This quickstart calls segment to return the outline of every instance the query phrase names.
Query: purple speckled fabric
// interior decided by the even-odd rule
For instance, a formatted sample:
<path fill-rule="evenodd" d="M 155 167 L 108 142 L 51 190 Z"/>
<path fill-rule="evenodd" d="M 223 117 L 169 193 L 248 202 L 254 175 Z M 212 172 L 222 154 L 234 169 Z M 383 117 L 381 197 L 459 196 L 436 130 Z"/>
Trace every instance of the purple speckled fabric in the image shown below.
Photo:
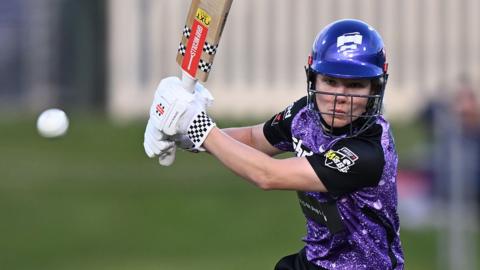
<path fill-rule="evenodd" d="M 343 195 L 337 199 L 337 207 L 341 217 L 347 229 L 337 234 L 331 234 L 326 227 L 307 219 L 307 232 L 305 238 L 307 259 L 315 264 L 327 269 L 393 269 L 392 262 L 396 262 L 396 269 L 403 269 L 404 262 L 399 233 L 399 219 L 397 213 L 397 197 L 396 180 L 398 160 L 392 137 L 389 130 L 389 123 L 383 118 L 378 118 L 377 124 L 381 125 L 383 130 L 381 142 L 384 153 L 385 164 L 380 182 L 376 187 L 363 188 L 354 192 Z M 302 140 L 304 145 L 315 153 L 319 153 L 321 148 L 326 149 L 336 140 L 324 135 L 318 123 L 318 114 L 304 108 L 292 120 L 291 132 L 293 136 Z M 332 197 L 327 193 L 309 192 L 307 194 L 324 203 Z M 286 144 L 278 145 L 280 149 L 292 150 L 292 145 Z M 375 213 L 376 220 L 372 220 L 366 213 Z M 392 232 L 389 236 L 388 231 Z"/>

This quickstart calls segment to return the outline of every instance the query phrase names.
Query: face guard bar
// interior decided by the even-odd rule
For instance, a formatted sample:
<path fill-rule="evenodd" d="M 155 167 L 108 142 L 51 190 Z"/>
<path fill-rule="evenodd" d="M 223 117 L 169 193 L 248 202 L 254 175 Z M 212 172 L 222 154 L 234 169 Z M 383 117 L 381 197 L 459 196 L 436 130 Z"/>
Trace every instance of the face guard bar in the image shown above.
<path fill-rule="evenodd" d="M 318 113 L 320 117 L 320 123 L 325 134 L 334 137 L 353 137 L 358 135 L 366 130 L 374 124 L 378 116 L 382 115 L 383 88 L 379 94 L 363 95 L 347 94 L 329 93 L 331 92 L 318 91 L 314 89 L 308 89 L 308 100 L 307 104 L 309 109 Z M 350 99 L 350 112 L 353 112 L 353 98 L 363 98 L 367 99 L 366 109 L 362 114 L 356 115 L 352 113 L 340 113 L 336 112 L 337 102 L 338 97 L 342 97 Z M 316 95 L 325 95 L 334 96 L 333 111 L 323 111 L 323 108 L 318 108 L 316 101 Z M 338 116 L 348 117 L 350 121 L 346 126 L 334 128 L 335 120 Z M 332 117 L 328 124 L 322 115 L 328 115 Z"/>

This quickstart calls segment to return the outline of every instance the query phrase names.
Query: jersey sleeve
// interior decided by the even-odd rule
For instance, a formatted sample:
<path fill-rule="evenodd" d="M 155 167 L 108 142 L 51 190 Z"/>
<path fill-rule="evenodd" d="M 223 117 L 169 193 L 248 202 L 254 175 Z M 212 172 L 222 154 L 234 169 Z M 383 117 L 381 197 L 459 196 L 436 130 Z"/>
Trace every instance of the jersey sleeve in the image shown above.
<path fill-rule="evenodd" d="M 306 158 L 313 168 L 315 172 L 327 189 L 330 194 L 337 196 L 357 190 L 366 187 L 372 187 L 378 185 L 382 175 L 385 162 L 383 149 L 380 142 L 355 138 L 338 140 L 330 149 L 322 153 L 315 154 Z"/>
<path fill-rule="evenodd" d="M 263 131 L 264 135 L 267 140 L 272 146 L 276 147 L 281 150 L 286 151 L 293 151 L 292 142 L 292 136 L 291 129 L 292 121 L 297 113 L 304 107 L 306 106 L 306 97 L 301 98 L 287 107 L 282 111 L 276 114 L 266 122 L 263 127 Z"/>

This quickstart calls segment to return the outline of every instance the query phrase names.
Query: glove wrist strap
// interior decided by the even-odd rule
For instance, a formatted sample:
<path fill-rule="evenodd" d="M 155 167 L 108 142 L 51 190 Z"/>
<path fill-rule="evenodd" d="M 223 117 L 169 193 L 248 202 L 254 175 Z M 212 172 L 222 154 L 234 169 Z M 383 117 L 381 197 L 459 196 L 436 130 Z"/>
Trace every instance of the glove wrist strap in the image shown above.
<path fill-rule="evenodd" d="M 193 149 L 199 149 L 205 140 L 212 128 L 216 126 L 215 122 L 203 111 L 202 111 L 193 117 L 193 118 L 187 130 L 187 135 L 191 141 L 194 145 Z"/>

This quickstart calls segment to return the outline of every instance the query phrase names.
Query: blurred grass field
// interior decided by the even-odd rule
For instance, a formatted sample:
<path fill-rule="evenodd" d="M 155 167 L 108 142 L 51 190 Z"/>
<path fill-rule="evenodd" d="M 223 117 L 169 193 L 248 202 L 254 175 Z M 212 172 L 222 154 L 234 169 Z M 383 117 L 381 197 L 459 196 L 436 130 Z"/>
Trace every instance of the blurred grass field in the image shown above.
<path fill-rule="evenodd" d="M 297 251 L 302 245 L 301 238 L 304 231 L 304 221 L 294 192 L 279 191 L 267 192 L 258 190 L 224 168 L 213 158 L 205 154 L 178 153 L 176 163 L 170 167 L 160 167 L 155 160 L 150 160 L 144 155 L 142 146 L 144 122 L 121 127 L 112 125 L 103 118 L 73 117 L 68 136 L 62 139 L 48 140 L 39 137 L 36 132 L 34 119 L 0 120 L 0 211 L 2 218 L 0 225 L 0 269 L 99 270 L 200 269 L 271 269 L 280 257 Z M 406 269 L 433 269 L 436 249 L 434 231 L 411 231 L 403 229 L 401 235 L 406 256 Z"/>

